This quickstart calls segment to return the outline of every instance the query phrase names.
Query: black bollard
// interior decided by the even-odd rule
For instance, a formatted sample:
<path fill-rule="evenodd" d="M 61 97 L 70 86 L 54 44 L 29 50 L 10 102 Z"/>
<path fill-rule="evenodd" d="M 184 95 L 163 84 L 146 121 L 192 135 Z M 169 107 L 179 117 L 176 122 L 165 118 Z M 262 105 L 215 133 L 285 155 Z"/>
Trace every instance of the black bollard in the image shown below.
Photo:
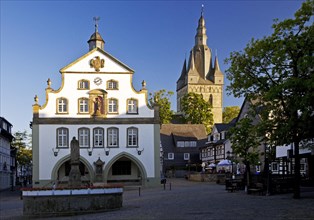
<path fill-rule="evenodd" d="M 139 187 L 139 198 L 141 195 L 141 187 Z"/>
<path fill-rule="evenodd" d="M 171 192 L 171 181 L 169 184 L 170 190 Z"/>
<path fill-rule="evenodd" d="M 165 191 L 166 187 L 165 185 L 166 185 L 164 181 L 163 186 Z"/>

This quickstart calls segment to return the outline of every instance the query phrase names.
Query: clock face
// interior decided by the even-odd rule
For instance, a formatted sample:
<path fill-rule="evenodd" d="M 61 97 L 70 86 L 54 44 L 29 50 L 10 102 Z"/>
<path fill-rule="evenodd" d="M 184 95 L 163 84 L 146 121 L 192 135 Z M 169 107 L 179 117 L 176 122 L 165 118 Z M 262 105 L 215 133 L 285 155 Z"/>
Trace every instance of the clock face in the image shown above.
<path fill-rule="evenodd" d="M 94 79 L 94 83 L 99 86 L 102 82 L 102 79 L 99 77 L 98 77 Z"/>

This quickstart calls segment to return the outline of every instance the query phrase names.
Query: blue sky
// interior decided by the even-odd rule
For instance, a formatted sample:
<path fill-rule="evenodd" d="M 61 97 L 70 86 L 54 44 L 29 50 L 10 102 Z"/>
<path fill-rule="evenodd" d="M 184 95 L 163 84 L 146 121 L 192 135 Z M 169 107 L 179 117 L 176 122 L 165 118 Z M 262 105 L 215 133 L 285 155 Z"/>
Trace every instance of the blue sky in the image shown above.
<path fill-rule="evenodd" d="M 112 55 L 130 67 L 135 71 L 133 82 L 135 89 L 140 90 L 142 80 L 146 81 L 149 92 L 164 89 L 175 92 L 177 79 L 179 78 L 184 60 L 194 45 L 194 38 L 201 11 L 201 5 L 204 4 L 204 14 L 207 30 L 208 39 L 207 44 L 213 51 L 217 51 L 221 70 L 224 72 L 228 67 L 224 62 L 231 52 L 242 50 L 252 38 L 259 39 L 272 33 L 271 26 L 275 18 L 281 20 L 293 17 L 295 11 L 299 9 L 303 1 L 271 0 L 258 0 L 180 1 L 5 1 L 1 0 L 1 68 L 0 89 L 1 95 L 0 106 L 0 114 L 13 124 L 13 131 L 30 131 L 29 123 L 32 119 L 32 108 L 35 94 L 39 96 L 39 104 L 44 105 L 46 82 L 49 77 L 52 82 L 52 88 L 57 89 L 61 86 L 61 78 L 60 69 L 88 52 L 87 40 L 94 31 L 93 16 L 100 16 L 99 31 L 106 43 L 105 50 Z M 243 99 L 236 99 L 224 92 L 224 106 L 242 105 Z M 176 94 L 172 99 L 172 109 L 176 111 Z M 229 84 L 225 78 L 225 87 Z"/>

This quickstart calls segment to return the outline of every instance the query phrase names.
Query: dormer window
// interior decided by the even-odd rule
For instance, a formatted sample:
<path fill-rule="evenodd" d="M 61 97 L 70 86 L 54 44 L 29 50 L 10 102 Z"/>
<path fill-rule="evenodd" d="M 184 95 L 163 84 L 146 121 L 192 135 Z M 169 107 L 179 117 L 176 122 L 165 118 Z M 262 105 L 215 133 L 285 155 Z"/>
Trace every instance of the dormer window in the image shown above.
<path fill-rule="evenodd" d="M 107 82 L 107 89 L 110 90 L 118 90 L 118 82 L 114 80 L 111 80 Z"/>
<path fill-rule="evenodd" d="M 89 89 L 89 81 L 87 80 L 83 80 L 85 79 L 81 80 L 78 82 L 78 89 L 82 90 Z"/>

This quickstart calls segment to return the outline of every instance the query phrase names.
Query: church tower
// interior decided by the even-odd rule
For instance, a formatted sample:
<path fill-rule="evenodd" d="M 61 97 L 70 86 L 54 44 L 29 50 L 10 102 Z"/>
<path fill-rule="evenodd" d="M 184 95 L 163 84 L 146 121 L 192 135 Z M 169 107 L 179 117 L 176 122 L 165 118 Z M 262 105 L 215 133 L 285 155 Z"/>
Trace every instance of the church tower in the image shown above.
<path fill-rule="evenodd" d="M 213 66 L 212 59 L 212 53 L 211 49 L 207 45 L 207 37 L 206 32 L 205 21 L 203 15 L 203 8 L 198 24 L 197 31 L 195 37 L 195 44 L 190 53 L 188 62 L 184 61 L 183 67 L 179 78 L 177 82 L 177 86 L 176 90 L 177 94 L 177 112 L 181 113 L 181 100 L 183 96 L 191 92 L 203 95 L 204 100 L 208 101 L 212 106 L 212 110 L 214 121 L 214 123 L 222 123 L 223 98 L 223 94 L 224 76 L 220 69 L 217 56 L 215 56 L 214 64 Z"/>

